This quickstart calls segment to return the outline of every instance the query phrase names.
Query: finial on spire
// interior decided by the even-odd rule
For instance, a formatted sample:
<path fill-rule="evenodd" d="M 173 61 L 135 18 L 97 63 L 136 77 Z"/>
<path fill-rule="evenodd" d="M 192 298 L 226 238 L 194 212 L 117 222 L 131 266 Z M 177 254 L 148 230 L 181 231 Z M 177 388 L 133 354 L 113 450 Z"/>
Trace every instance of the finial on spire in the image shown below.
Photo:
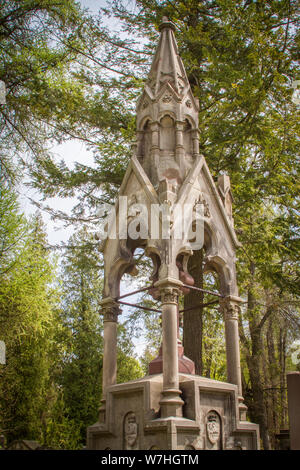
<path fill-rule="evenodd" d="M 165 28 L 171 28 L 174 32 L 176 28 L 174 23 L 167 18 L 169 17 L 164 16 L 160 25 L 159 26 L 159 31 L 161 31 Z"/>

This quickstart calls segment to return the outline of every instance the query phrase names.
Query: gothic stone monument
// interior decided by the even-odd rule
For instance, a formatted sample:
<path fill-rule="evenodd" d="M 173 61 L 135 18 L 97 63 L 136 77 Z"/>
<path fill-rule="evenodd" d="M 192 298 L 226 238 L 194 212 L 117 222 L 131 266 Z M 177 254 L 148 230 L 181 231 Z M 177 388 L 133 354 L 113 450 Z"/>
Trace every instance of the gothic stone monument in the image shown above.
<path fill-rule="evenodd" d="M 231 209 L 232 203 L 229 177 L 220 175 L 217 186 L 213 180 L 204 157 L 199 154 L 198 118 L 199 103 L 194 97 L 182 62 L 178 54 L 173 23 L 164 18 L 160 28 L 160 40 L 143 93 L 137 104 L 137 142 L 120 190 L 116 208 L 116 238 L 108 237 L 103 245 L 105 266 L 104 297 L 102 304 L 104 323 L 103 394 L 98 421 L 87 429 L 87 449 L 160 449 L 164 450 L 235 449 L 259 449 L 259 426 L 246 420 L 246 409 L 242 395 L 238 326 L 239 298 L 236 280 L 235 251 L 238 243 L 234 229 Z M 193 245 L 187 236 L 174 237 L 175 223 L 171 224 L 170 237 L 153 236 L 151 206 L 158 207 L 163 204 L 169 208 L 171 222 L 174 207 L 203 207 L 201 215 L 205 253 L 205 270 L 217 272 L 220 282 L 220 304 L 224 317 L 226 343 L 228 384 L 195 375 L 193 363 L 183 355 L 183 349 L 178 336 L 178 295 L 187 293 L 194 284 L 187 271 L 187 261 L 192 252 Z M 149 375 L 141 379 L 116 385 L 117 322 L 120 311 L 120 281 L 123 274 L 134 271 L 134 251 L 139 247 L 143 248 L 154 264 L 152 296 L 161 302 L 162 322 L 162 357 L 150 364 Z M 130 210 L 135 207 L 146 207 L 147 234 L 134 239 L 129 236 L 126 223 L 132 218 Z M 124 212 L 123 201 L 127 195 L 129 210 Z"/>

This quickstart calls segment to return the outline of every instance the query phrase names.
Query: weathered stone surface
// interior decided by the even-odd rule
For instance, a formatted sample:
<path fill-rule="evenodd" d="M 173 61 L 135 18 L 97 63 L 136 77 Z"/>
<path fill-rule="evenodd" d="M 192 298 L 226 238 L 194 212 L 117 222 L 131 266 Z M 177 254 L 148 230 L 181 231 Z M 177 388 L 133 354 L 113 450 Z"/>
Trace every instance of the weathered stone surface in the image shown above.
<path fill-rule="evenodd" d="M 259 449 L 259 433 L 258 426 L 252 423 L 239 421 L 238 396 L 237 386 L 230 384 L 216 381 L 193 375 L 179 374 L 179 386 L 184 404 L 182 417 L 171 416 L 163 418 L 160 413 L 161 394 L 163 390 L 163 374 L 158 374 L 124 384 L 120 384 L 109 387 L 107 397 L 107 414 L 105 423 L 98 423 L 88 428 L 88 448 L 103 450 L 108 448 L 113 450 L 120 449 L 141 449 L 180 450 Z"/>
<path fill-rule="evenodd" d="M 194 98 L 183 64 L 179 56 L 174 34 L 175 26 L 165 17 L 160 27 L 161 34 L 159 43 L 143 93 L 137 105 L 137 133 L 132 157 L 119 192 L 114 222 L 110 226 L 109 236 L 102 245 L 105 269 L 103 310 L 104 326 L 103 396 L 98 422 L 88 428 L 88 448 L 95 449 L 256 449 L 259 445 L 258 427 L 246 421 L 246 408 L 243 403 L 241 379 L 238 322 L 240 300 L 236 280 L 235 251 L 239 244 L 234 230 L 232 214 L 232 199 L 229 176 L 221 174 L 216 185 L 203 156 L 199 154 L 198 100 Z M 188 259 L 196 248 L 187 231 L 178 238 L 176 212 L 177 207 L 184 213 L 187 207 L 191 208 L 195 223 L 201 219 L 201 233 L 198 227 L 195 236 L 202 235 L 205 252 L 205 272 L 214 271 L 219 276 L 221 300 L 220 307 L 224 317 L 226 346 L 228 384 L 205 379 L 199 376 L 182 374 L 185 364 L 190 367 L 189 372 L 193 372 L 193 364 L 185 361 L 178 331 L 178 296 L 187 294 L 195 282 L 187 271 Z M 120 294 L 120 280 L 124 273 L 136 274 L 134 251 L 141 246 L 153 261 L 152 288 L 149 294 L 162 302 L 162 358 L 158 358 L 150 367 L 151 373 L 161 372 L 127 384 L 116 385 L 116 359 L 118 306 L 115 301 Z M 163 221 L 160 211 L 162 207 L 169 216 L 169 237 L 162 236 Z M 140 228 L 140 237 L 130 237 L 130 223 Z M 158 213 L 158 235 L 152 214 L 153 207 Z M 192 228 L 194 224 L 181 218 L 181 224 Z M 203 209 L 198 214 L 198 205 Z"/>

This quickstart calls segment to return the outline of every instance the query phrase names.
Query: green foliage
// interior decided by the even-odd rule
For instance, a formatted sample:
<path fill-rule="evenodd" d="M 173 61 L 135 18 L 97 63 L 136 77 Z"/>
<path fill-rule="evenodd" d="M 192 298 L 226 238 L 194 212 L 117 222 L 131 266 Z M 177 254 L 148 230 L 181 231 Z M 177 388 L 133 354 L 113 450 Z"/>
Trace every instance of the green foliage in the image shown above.
<path fill-rule="evenodd" d="M 132 331 L 128 327 L 128 321 L 124 321 L 121 316 L 119 321 L 118 330 L 117 369 L 117 383 L 121 383 L 136 379 L 143 377 L 144 373 L 138 360 L 135 356 L 134 348 Z"/>
<path fill-rule="evenodd" d="M 7 359 L 7 364 L 0 366 L 1 375 L 0 386 L 1 426 L 5 431 L 9 440 L 25 437 L 32 439 L 42 439 L 42 424 L 50 408 L 53 389 L 51 377 L 51 367 L 54 363 L 53 358 L 57 354 L 56 347 L 53 342 L 55 330 L 58 326 L 55 309 L 56 293 L 51 284 L 54 273 L 54 267 L 44 246 L 44 235 L 40 220 L 37 216 L 29 223 L 19 214 L 18 207 L 14 193 L 6 189 L 1 194 L 1 207 L 6 207 L 10 211 L 1 220 L 1 245 L 5 247 L 4 254 L 1 258 L 3 269 L 1 273 L 0 294 L 0 315 L 1 339 L 6 343 Z M 12 226 L 16 228 L 15 232 L 10 232 Z"/>
<path fill-rule="evenodd" d="M 75 419 L 67 412 L 63 397 L 58 395 L 63 393 L 59 392 L 55 399 L 54 404 L 44 426 L 43 444 L 46 448 L 63 449 L 77 449 L 81 438 L 80 433 L 80 429 Z"/>
<path fill-rule="evenodd" d="M 100 373 L 102 366 L 102 320 L 99 314 L 99 304 L 102 288 L 102 279 L 100 275 L 101 260 L 95 254 L 95 249 L 86 230 L 82 230 L 70 238 L 65 256 L 63 260 L 61 277 L 62 283 L 62 305 L 61 320 L 64 327 L 66 349 L 57 379 L 63 390 L 64 401 L 68 415 L 75 422 L 79 437 L 76 447 L 85 443 L 87 426 L 94 423 L 97 419 L 97 412 L 100 404 L 101 390 L 101 380 Z"/>
<path fill-rule="evenodd" d="M 72 236 L 68 243 L 66 253 L 62 260 L 62 306 L 61 319 L 64 329 L 66 349 L 61 366 L 56 379 L 62 388 L 67 417 L 71 418 L 72 422 L 76 427 L 79 437 L 75 447 L 80 447 L 85 444 L 87 427 L 97 421 L 102 391 L 102 368 L 103 342 L 102 338 L 103 324 L 100 303 L 102 291 L 102 259 L 92 238 L 87 229 L 83 228 Z M 123 326 L 119 324 L 118 335 L 118 381 L 123 382 L 137 378 L 142 376 L 139 363 L 133 356 L 133 346 L 126 330 Z"/>
<path fill-rule="evenodd" d="M 20 438 L 35 439 L 46 447 L 66 449 L 80 448 L 85 444 L 86 428 L 97 420 L 101 394 L 102 344 L 102 318 L 99 314 L 102 285 L 101 269 L 102 263 L 100 255 L 95 256 L 95 246 L 86 228 L 71 237 L 66 254 L 62 260 L 61 287 L 57 285 L 56 273 L 48 251 L 43 227 L 38 215 L 29 223 L 20 212 L 15 193 L 4 186 L 0 200 L 0 207 L 3 215 L 0 219 L 0 243 L 2 247 L 1 255 L 0 314 L 1 340 L 5 341 L 7 352 L 7 365 L 0 365 L 0 402 L 1 416 L 0 425 L 9 441 Z M 119 325 L 118 380 L 122 382 L 142 377 L 141 367 L 133 355 L 133 346 L 124 327 Z"/>
<path fill-rule="evenodd" d="M 26 224 L 23 215 L 18 212 L 18 203 L 16 194 L 5 184 L 3 176 L 0 179 L 1 188 L 0 191 L 0 238 L 1 242 L 0 249 L 0 275 L 3 275 L 11 270 L 17 261 L 20 247 L 23 246 L 23 238 L 26 232 Z"/>
<path fill-rule="evenodd" d="M 270 404 L 264 390 L 275 385 L 285 389 L 284 372 L 290 366 L 291 343 L 299 337 L 299 228 L 299 120 L 296 107 L 291 99 L 292 81 L 298 79 L 299 39 L 299 12 L 297 1 L 236 1 L 218 0 L 213 2 L 138 0 L 134 10 L 120 0 L 114 0 L 102 14 L 120 19 L 130 40 L 124 40 L 103 26 L 102 16 L 91 17 L 72 1 L 2 0 L 0 4 L 0 33 L 3 62 L 0 66 L 0 77 L 8 87 L 7 104 L 0 108 L 1 141 L 0 146 L 1 171 L 7 176 L 13 177 L 12 162 L 16 155 L 30 171 L 32 185 L 46 196 L 79 196 L 79 204 L 74 208 L 72 220 L 93 220 L 99 201 L 111 202 L 119 187 L 131 154 L 130 145 L 134 135 L 134 105 L 143 85 L 158 36 L 157 26 L 165 14 L 176 24 L 179 49 L 195 94 L 200 102 L 200 147 L 214 176 L 226 172 L 230 175 L 234 200 L 235 227 L 242 245 L 237 261 L 240 292 L 245 300 L 240 319 L 244 389 L 252 420 L 260 422 L 264 447 L 268 448 L 268 427 L 274 431 L 280 420 L 270 425 L 271 418 L 265 410 Z M 62 310 L 54 306 L 56 294 L 50 288 L 52 268 L 41 238 L 18 212 L 15 195 L 4 187 L 0 207 L 1 318 L 7 341 L 10 364 L 5 369 L 6 379 L 0 385 L 6 384 L 9 405 L 3 413 L 5 424 L 12 416 L 12 399 L 14 387 L 18 388 L 16 420 L 9 430 L 10 436 L 20 435 L 25 420 L 28 437 L 40 434 L 38 415 L 46 402 L 44 439 L 60 447 L 74 447 L 83 442 L 84 428 L 95 418 L 100 394 L 101 320 L 97 316 L 101 282 L 99 275 L 102 264 L 87 233 L 83 232 L 65 258 Z M 221 320 L 216 310 L 206 310 L 203 316 L 203 371 L 207 374 L 221 379 L 224 374 L 224 350 Z M 87 143 L 95 155 L 95 168 L 77 164 L 71 170 L 62 162 L 56 163 L 49 153 L 49 145 L 74 136 Z M 119 351 L 119 381 L 139 376 L 140 370 L 132 354 L 132 346 L 125 335 Z M 141 321 L 132 315 L 132 321 L 146 329 L 150 341 L 145 353 L 144 364 L 155 354 L 159 335 L 158 320 L 155 315 L 146 315 Z M 60 382 L 64 394 L 59 395 L 54 384 L 49 387 L 54 400 L 45 400 L 48 384 Z M 38 388 L 36 401 L 30 402 L 27 386 Z M 280 396 L 280 410 L 284 409 L 284 397 Z M 20 397 L 24 391 L 25 399 L 23 407 Z M 55 362 L 54 373 L 50 374 L 49 369 Z M 80 437 L 70 429 L 80 429 Z M 125 331 L 120 327 L 120 338 Z"/>
<path fill-rule="evenodd" d="M 123 104 L 116 98 L 113 90 L 106 86 L 104 77 L 91 68 L 91 64 L 99 63 L 94 53 L 96 47 L 103 49 L 105 41 L 105 31 L 100 22 L 96 22 L 73 0 L 64 0 L 56 3 L 51 0 L 0 0 L 0 28 L 1 52 L 0 79 L 5 82 L 7 91 L 6 104 L 0 106 L 0 125 L 1 129 L 0 160 L 3 170 L 13 181 L 16 171 L 14 166 L 12 169 L 11 161 L 29 169 L 37 186 L 41 185 L 51 194 L 55 186 L 74 185 L 73 178 L 63 174 L 59 165 L 55 164 L 50 151 L 51 144 L 75 137 L 95 146 L 100 142 L 96 130 L 100 128 L 107 131 L 120 133 L 120 128 L 127 128 L 128 117 Z M 74 184 L 82 184 L 77 177 Z"/>

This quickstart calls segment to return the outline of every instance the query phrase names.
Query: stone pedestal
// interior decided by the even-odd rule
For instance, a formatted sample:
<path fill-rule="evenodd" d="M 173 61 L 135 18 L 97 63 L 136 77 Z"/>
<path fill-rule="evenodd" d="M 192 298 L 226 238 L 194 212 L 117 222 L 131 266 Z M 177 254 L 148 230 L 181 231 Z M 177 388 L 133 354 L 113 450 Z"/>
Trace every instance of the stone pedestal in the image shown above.
<path fill-rule="evenodd" d="M 179 374 L 179 387 L 183 404 L 181 417 L 171 416 L 164 418 L 162 414 L 161 398 L 163 393 L 163 374 L 157 374 L 126 383 L 114 385 L 107 388 L 106 419 L 104 423 L 98 422 L 88 428 L 87 437 L 87 448 L 97 450 L 147 450 L 151 449 L 162 450 L 250 450 L 259 449 L 259 432 L 258 425 L 239 420 L 239 403 L 237 386 L 193 375 Z"/>

